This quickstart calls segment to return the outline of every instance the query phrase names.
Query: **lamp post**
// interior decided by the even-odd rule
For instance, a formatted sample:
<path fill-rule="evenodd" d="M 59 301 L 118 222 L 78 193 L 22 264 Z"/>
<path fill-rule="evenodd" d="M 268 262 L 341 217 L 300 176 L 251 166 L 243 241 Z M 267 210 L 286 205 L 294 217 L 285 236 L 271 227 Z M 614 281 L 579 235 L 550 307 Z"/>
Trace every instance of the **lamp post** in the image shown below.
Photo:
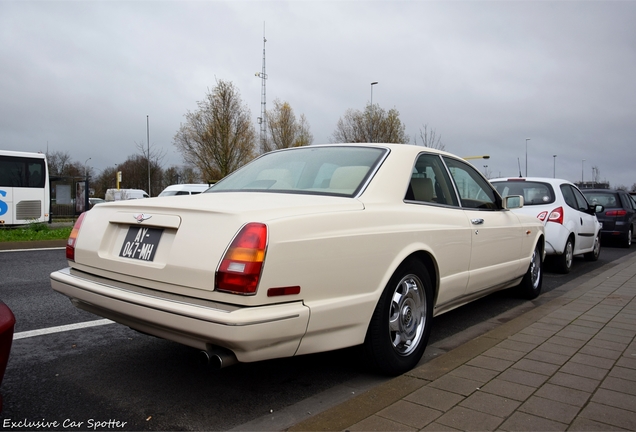
<path fill-rule="evenodd" d="M 528 170 L 528 142 L 530 139 L 531 138 L 526 138 L 526 146 L 525 151 L 526 149 L 525 160 L 525 176 L 528 177 L 528 173 L 527 168 Z"/>
<path fill-rule="evenodd" d="M 553 178 L 556 178 L 556 160 L 557 154 L 553 155 Z"/>
<path fill-rule="evenodd" d="M 584 178 L 584 165 L 585 159 L 583 159 L 582 162 L 582 174 L 581 181 L 582 185 L 581 185 L 583 188 Z"/>
<path fill-rule="evenodd" d="M 87 162 L 92 159 L 89 157 L 90 158 L 86 159 L 84 166 L 85 164 L 85 176 L 87 180 L 88 178 L 88 171 Z"/>
<path fill-rule="evenodd" d="M 370 121 L 371 125 L 370 130 L 371 130 L 370 135 L 370 141 L 373 142 L 373 116 L 374 112 L 373 103 L 373 86 L 379 83 L 377 82 L 371 82 L 370 87 L 371 85 L 371 115 L 370 113 L 371 118 Z"/>

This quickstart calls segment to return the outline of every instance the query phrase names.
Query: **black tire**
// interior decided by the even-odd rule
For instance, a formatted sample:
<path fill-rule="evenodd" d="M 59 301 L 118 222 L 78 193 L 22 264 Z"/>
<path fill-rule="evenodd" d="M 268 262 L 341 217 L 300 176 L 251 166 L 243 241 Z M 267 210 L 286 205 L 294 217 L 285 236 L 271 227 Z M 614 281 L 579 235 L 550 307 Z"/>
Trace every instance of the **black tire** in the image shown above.
<path fill-rule="evenodd" d="M 543 277 L 543 269 L 542 252 L 538 245 L 534 249 L 530 265 L 520 284 L 517 287 L 517 292 L 523 297 L 527 299 L 534 299 L 541 293 Z"/>
<path fill-rule="evenodd" d="M 630 248 L 632 243 L 632 236 L 633 234 L 632 227 L 630 227 L 626 236 L 622 241 L 621 243 L 623 248 Z"/>
<path fill-rule="evenodd" d="M 600 232 L 599 232 L 594 241 L 595 241 L 594 246 L 592 251 L 585 254 L 584 253 L 584 258 L 588 261 L 597 261 L 600 255 L 601 249 L 601 236 Z"/>
<path fill-rule="evenodd" d="M 574 258 L 573 253 L 574 247 L 571 236 L 566 240 L 566 244 L 563 253 L 560 255 L 556 255 L 555 258 L 556 270 L 560 273 L 564 274 L 568 274 L 571 270 Z"/>
<path fill-rule="evenodd" d="M 409 258 L 399 266 L 387 284 L 377 304 L 369 325 L 364 343 L 364 347 L 367 357 L 375 368 L 382 373 L 395 376 L 407 372 L 417 365 L 423 354 L 429 339 L 433 308 L 433 290 L 428 272 L 423 263 L 413 258 Z"/>

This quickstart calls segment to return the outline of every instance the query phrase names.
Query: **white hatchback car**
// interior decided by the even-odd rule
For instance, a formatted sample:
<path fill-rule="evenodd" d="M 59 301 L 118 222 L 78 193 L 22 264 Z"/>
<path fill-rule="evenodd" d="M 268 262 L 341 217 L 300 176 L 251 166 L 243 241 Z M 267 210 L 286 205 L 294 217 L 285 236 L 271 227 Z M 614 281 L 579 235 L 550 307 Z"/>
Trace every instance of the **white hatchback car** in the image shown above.
<path fill-rule="evenodd" d="M 571 269 L 574 255 L 583 255 L 587 261 L 596 261 L 600 254 L 600 232 L 602 225 L 597 219 L 596 213 L 604 211 L 602 206 L 590 205 L 579 189 L 571 182 L 561 179 L 532 177 L 526 178 L 504 178 L 492 179 L 491 182 L 502 196 L 521 195 L 524 199 L 523 207 L 513 210 L 518 213 L 535 216 L 545 224 L 545 248 L 546 254 L 553 257 L 558 272 L 569 273 Z"/>

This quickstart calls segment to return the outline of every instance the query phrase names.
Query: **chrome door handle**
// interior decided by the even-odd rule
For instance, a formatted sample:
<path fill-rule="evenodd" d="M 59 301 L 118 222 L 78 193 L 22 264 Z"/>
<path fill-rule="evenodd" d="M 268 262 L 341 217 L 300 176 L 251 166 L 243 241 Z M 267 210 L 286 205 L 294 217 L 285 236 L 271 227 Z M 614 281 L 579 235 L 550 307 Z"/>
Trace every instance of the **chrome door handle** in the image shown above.
<path fill-rule="evenodd" d="M 480 225 L 484 223 L 484 219 L 478 218 L 474 218 L 476 219 L 471 219 L 471 223 L 474 225 Z"/>

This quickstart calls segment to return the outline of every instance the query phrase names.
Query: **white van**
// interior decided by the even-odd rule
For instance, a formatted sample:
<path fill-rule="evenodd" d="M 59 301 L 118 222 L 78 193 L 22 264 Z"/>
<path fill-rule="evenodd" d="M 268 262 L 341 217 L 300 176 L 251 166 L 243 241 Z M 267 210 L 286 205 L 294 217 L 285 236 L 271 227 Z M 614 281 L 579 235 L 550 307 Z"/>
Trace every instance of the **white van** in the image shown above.
<path fill-rule="evenodd" d="M 171 185 L 165 188 L 158 196 L 161 197 L 167 196 L 188 195 L 192 195 L 201 193 L 209 188 L 210 186 L 206 184 L 178 184 L 174 185 Z"/>
<path fill-rule="evenodd" d="M 105 196 L 105 201 L 115 201 L 135 199 L 149 198 L 149 196 L 144 190 L 136 189 L 107 189 Z"/>

